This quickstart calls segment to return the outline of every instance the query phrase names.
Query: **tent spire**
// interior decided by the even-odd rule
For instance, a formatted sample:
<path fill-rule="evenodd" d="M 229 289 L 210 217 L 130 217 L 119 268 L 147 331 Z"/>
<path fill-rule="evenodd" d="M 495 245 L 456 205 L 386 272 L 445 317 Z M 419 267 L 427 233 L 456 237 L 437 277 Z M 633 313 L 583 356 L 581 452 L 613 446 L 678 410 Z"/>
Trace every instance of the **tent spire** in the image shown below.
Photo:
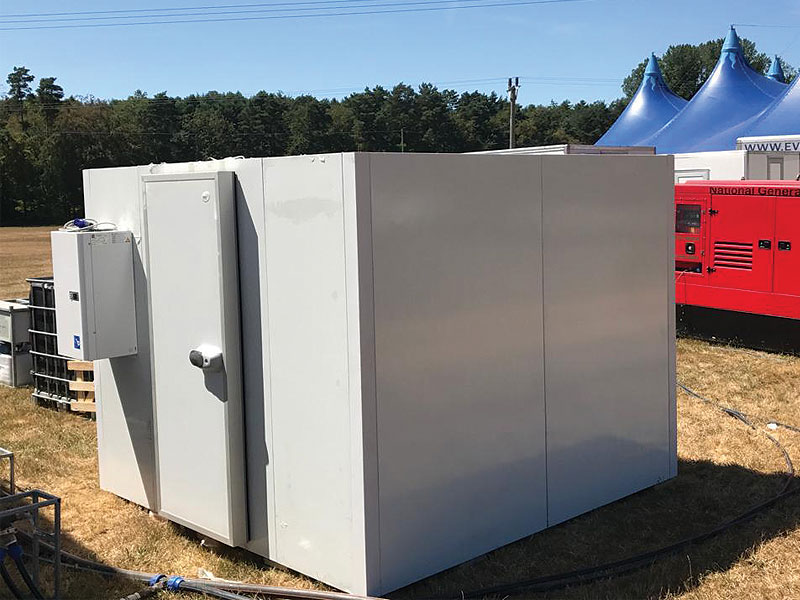
<path fill-rule="evenodd" d="M 661 71 L 658 64 L 657 59 L 654 53 L 651 53 L 647 64 L 644 73 L 645 76 L 656 76 L 661 77 Z"/>
<path fill-rule="evenodd" d="M 732 52 L 738 54 L 743 55 L 742 47 L 739 38 L 733 25 L 731 25 L 723 44 L 722 49 L 722 53 Z"/>
<path fill-rule="evenodd" d="M 772 63 L 768 75 L 769 78 L 782 83 L 786 83 L 786 79 L 782 67 L 780 60 L 777 55 L 774 55 Z"/>

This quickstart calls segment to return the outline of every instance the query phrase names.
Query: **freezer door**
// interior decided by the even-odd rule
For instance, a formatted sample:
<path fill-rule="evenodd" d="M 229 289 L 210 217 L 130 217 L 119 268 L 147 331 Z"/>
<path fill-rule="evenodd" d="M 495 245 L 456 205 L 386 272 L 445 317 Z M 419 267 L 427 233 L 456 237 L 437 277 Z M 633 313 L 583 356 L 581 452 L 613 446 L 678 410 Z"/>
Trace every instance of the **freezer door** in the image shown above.
<path fill-rule="evenodd" d="M 160 514 L 231 546 L 246 542 L 245 468 L 243 453 L 243 428 L 234 178 L 230 172 L 182 175 L 144 176 L 144 215 L 147 252 L 154 406 Z"/>

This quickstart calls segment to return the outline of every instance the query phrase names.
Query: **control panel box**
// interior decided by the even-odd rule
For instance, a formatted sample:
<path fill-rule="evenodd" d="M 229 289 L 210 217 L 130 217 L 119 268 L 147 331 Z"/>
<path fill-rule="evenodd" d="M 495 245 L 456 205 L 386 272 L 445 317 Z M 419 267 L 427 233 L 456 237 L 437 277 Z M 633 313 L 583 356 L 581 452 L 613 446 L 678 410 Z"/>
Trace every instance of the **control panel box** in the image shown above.
<path fill-rule="evenodd" d="M 137 354 L 137 347 L 133 268 L 133 234 L 128 231 L 61 231 L 51 232 L 55 295 L 58 352 L 62 355 L 81 360 L 95 360 Z"/>

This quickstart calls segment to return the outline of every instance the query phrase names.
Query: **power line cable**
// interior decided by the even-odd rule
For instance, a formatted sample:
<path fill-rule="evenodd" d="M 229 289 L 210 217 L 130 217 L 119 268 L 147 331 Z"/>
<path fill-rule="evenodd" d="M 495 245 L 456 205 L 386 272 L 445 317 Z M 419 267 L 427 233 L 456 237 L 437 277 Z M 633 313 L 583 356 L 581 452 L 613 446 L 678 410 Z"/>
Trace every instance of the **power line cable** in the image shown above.
<path fill-rule="evenodd" d="M 741 23 L 735 23 L 731 25 L 734 27 L 743 27 L 766 28 L 777 28 L 796 29 L 800 28 L 800 24 L 763 24 Z"/>
<path fill-rule="evenodd" d="M 325 17 L 355 16 L 389 14 L 418 13 L 453 10 L 463 10 L 477 8 L 485 8 L 518 7 L 532 5 L 555 4 L 582 2 L 590 2 L 595 0 L 525 0 L 517 2 L 510 1 L 485 3 L 485 0 L 476 0 L 476 4 L 466 5 L 460 4 L 443 6 L 407 8 L 398 8 L 387 10 L 349 10 L 345 12 L 323 12 L 311 14 L 262 15 L 256 16 L 189 19 L 173 19 L 157 21 L 136 21 L 120 23 L 88 23 L 53 25 L 27 25 L 23 27 L 0 27 L 0 31 L 22 31 L 55 29 L 100 28 L 173 24 L 235 22 L 265 20 L 305 19 Z"/>
<path fill-rule="evenodd" d="M 322 11 L 329 11 L 333 9 L 316 6 L 303 6 L 288 8 L 276 8 L 274 6 L 270 8 L 252 8 L 232 10 L 215 10 L 211 12 L 205 10 L 189 8 L 183 9 L 191 12 L 180 12 L 168 14 L 133 14 L 114 16 L 74 16 L 43 19 L 39 18 L 20 20 L 0 20 L 0 24 L 47 23 L 77 21 L 120 20 L 125 19 L 152 19 L 154 23 L 159 23 L 154 19 L 172 18 L 176 17 L 213 16 L 237 14 L 249 14 L 307 12 L 319 12 L 321 17 L 325 15 Z M 385 8 L 458 4 L 466 2 L 484 2 L 488 0 L 425 0 L 403 1 L 371 0 L 337 0 L 341 2 L 359 2 L 353 6 L 336 7 L 340 9 Z"/>
<path fill-rule="evenodd" d="M 345 3 L 372 2 L 377 0 L 309 0 L 294 2 L 267 2 L 215 5 L 149 8 L 140 8 L 105 10 L 75 11 L 35 13 L 5 14 L 0 14 L 0 17 L 14 18 L 33 17 L 65 16 L 84 15 L 115 14 L 158 12 L 193 10 L 210 10 L 234 8 L 291 6 L 291 7 L 309 5 L 333 5 Z"/>

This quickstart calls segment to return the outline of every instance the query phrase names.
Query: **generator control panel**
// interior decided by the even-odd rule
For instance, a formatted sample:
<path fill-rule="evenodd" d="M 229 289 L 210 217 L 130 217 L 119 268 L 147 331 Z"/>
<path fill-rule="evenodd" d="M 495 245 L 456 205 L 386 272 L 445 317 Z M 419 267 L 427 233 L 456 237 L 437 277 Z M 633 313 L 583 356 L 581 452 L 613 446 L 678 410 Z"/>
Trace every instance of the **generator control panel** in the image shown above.
<path fill-rule="evenodd" d="M 133 255 L 134 237 L 130 231 L 70 231 L 60 230 L 51 233 L 56 313 L 57 343 L 59 354 L 81 360 L 92 360 L 137 354 L 137 345 L 133 269 Z"/>

